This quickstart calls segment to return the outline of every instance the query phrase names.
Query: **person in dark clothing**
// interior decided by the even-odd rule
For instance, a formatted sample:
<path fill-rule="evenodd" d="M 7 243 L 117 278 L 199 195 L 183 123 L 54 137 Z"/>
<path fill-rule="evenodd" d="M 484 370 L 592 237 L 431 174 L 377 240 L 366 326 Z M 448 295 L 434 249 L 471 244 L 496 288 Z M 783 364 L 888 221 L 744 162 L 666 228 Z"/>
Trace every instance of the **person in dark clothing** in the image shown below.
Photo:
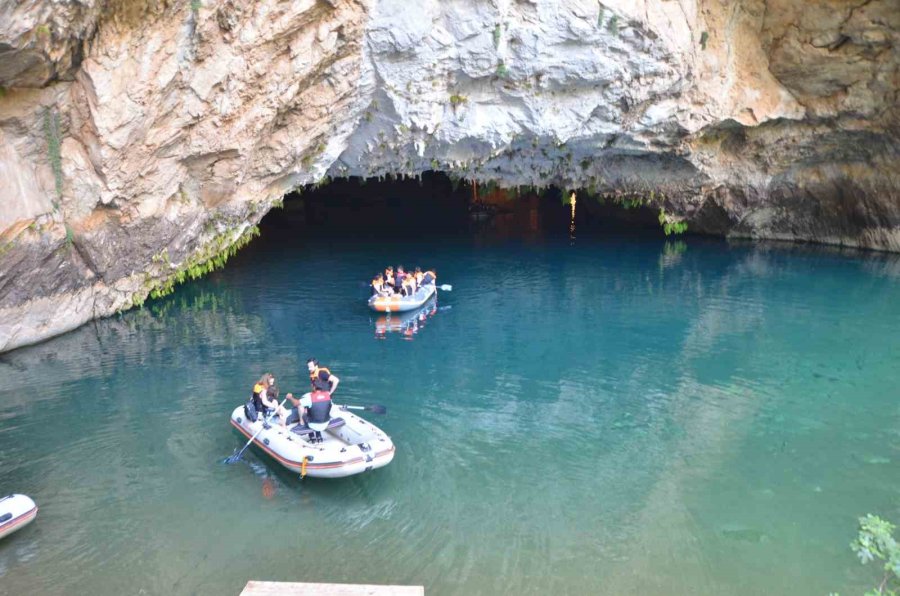
<path fill-rule="evenodd" d="M 314 358 L 310 358 L 307 362 L 311 383 L 313 390 L 323 390 L 333 394 L 336 390 L 340 381 L 337 376 L 332 374 L 328 368 L 319 366 L 318 360 Z"/>
<path fill-rule="evenodd" d="M 304 395 L 299 399 L 295 398 L 290 393 L 286 396 L 295 406 L 288 420 L 288 424 L 297 421 L 301 426 L 305 423 L 313 432 L 310 443 L 323 443 L 322 431 L 327 430 L 331 417 L 332 406 L 331 395 L 328 391 L 320 390 L 315 390 Z"/>
<path fill-rule="evenodd" d="M 402 292 L 403 286 L 404 281 L 407 275 L 404 269 L 403 265 L 398 265 L 395 280 L 395 290 L 398 292 Z"/>

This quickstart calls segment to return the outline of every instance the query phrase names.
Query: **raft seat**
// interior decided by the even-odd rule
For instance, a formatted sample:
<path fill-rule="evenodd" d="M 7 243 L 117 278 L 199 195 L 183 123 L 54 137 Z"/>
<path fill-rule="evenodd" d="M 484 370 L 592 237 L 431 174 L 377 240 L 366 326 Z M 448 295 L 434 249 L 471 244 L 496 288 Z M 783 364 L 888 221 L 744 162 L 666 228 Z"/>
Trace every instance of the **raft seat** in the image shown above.
<path fill-rule="evenodd" d="M 302 426 L 298 424 L 291 429 L 292 433 L 302 436 L 306 436 L 315 432 L 306 425 Z M 346 423 L 344 419 L 336 416 L 329 421 L 328 426 L 325 430 L 332 430 L 345 425 Z"/>

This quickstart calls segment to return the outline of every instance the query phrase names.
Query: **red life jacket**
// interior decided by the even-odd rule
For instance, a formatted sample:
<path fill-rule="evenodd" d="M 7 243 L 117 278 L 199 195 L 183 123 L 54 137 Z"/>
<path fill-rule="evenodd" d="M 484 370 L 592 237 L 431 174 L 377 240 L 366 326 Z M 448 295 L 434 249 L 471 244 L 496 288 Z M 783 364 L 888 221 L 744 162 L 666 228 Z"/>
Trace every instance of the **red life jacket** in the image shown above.
<path fill-rule="evenodd" d="M 324 401 L 330 401 L 331 399 L 330 392 L 318 390 L 311 392 L 310 397 L 312 403 L 318 403 Z"/>

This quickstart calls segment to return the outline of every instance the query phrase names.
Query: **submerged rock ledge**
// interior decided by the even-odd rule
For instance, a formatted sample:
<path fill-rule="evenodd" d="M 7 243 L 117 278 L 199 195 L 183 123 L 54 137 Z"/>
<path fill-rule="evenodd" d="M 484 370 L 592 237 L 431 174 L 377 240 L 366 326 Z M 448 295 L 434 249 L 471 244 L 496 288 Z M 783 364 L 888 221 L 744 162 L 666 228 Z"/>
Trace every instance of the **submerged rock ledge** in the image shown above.
<path fill-rule="evenodd" d="M 213 249 L 224 250 L 245 235 L 286 192 L 329 176 L 415 175 L 430 169 L 507 186 L 551 185 L 641 196 L 697 231 L 731 237 L 789 239 L 900 252 L 900 11 L 895 0 L 826 1 L 778 0 L 724 3 L 708 0 L 510 1 L 408 2 L 400 0 L 61 0 L 0 1 L 0 351 L 36 342 L 131 306 Z"/>

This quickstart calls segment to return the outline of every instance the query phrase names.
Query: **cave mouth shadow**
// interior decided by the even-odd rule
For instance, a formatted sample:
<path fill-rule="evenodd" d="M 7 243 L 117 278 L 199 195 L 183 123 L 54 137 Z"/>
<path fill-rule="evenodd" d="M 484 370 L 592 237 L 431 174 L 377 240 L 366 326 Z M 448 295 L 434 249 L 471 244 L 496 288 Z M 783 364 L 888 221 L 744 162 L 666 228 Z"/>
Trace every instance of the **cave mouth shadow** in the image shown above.
<path fill-rule="evenodd" d="M 259 223 L 263 236 L 302 233 L 307 236 L 350 237 L 367 240 L 434 237 L 487 237 L 525 240 L 562 238 L 586 235 L 607 235 L 664 238 L 656 210 L 642 205 L 628 209 L 619 205 L 596 200 L 580 190 L 574 210 L 569 200 L 571 192 L 554 186 L 538 191 L 531 189 L 501 189 L 492 185 L 452 178 L 443 172 L 427 171 L 417 178 L 383 179 L 342 178 L 286 195 L 282 209 L 272 209 Z"/>

